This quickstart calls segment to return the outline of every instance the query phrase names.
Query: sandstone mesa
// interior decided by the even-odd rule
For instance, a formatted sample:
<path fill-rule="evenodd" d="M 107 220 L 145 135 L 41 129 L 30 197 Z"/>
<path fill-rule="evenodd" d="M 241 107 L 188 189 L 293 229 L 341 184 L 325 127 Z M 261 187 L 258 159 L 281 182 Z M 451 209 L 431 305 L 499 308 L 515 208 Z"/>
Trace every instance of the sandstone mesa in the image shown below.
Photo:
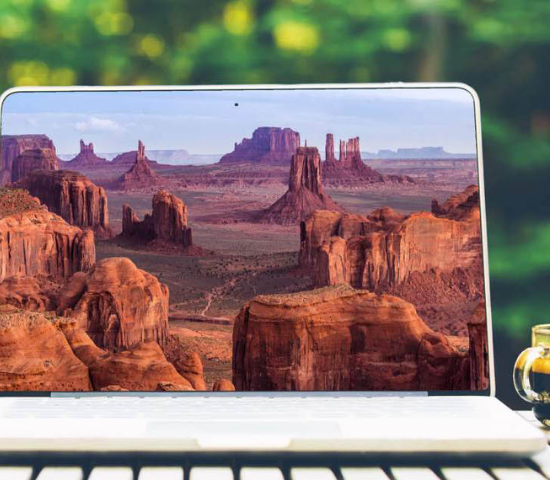
<path fill-rule="evenodd" d="M 236 320 L 233 336 L 233 382 L 237 390 L 367 390 L 457 390 L 469 388 L 469 360 L 467 350 L 460 349 L 447 337 L 430 329 L 417 314 L 413 305 L 397 297 L 366 292 L 341 285 L 296 294 L 258 296 L 243 307 Z"/>
<path fill-rule="evenodd" d="M 110 238 L 113 234 L 109 222 L 108 200 L 105 190 L 91 182 L 87 177 L 79 173 L 66 170 L 49 171 L 44 169 L 31 172 L 19 185 L 28 190 L 30 194 L 40 199 L 42 203 L 46 205 L 50 211 L 59 215 L 70 224 L 84 229 L 88 228 L 93 229 L 97 238 L 102 239 Z"/>
<path fill-rule="evenodd" d="M 11 180 L 13 184 L 25 179 L 31 172 L 37 170 L 58 170 L 58 160 L 54 149 L 46 148 L 42 148 L 40 149 L 26 150 L 16 157 L 13 162 L 11 174 Z"/>
<path fill-rule="evenodd" d="M 42 210 L 35 210 L 13 215 L 0 219 L 0 282 L 9 277 L 16 276 L 27 276 L 46 275 L 58 280 L 66 279 L 78 271 L 85 271 L 91 268 L 95 262 L 95 245 L 93 232 L 88 230 L 84 231 L 77 227 L 70 225 L 60 217 L 52 213 Z"/>
<path fill-rule="evenodd" d="M 55 148 L 51 139 L 45 135 L 2 135 L 1 141 L 0 162 L 0 185 L 5 185 L 12 182 L 12 169 L 14 160 L 22 153 L 27 150 L 44 149 L 48 149 L 55 152 Z"/>
<path fill-rule="evenodd" d="M 220 160 L 220 164 L 243 163 L 253 163 L 275 165 L 286 165 L 290 164 L 291 158 L 300 144 L 300 137 L 299 133 L 289 128 L 271 127 L 259 127 L 253 133 L 252 138 L 244 138 L 240 144 L 235 142 L 234 151 L 223 156 Z"/>

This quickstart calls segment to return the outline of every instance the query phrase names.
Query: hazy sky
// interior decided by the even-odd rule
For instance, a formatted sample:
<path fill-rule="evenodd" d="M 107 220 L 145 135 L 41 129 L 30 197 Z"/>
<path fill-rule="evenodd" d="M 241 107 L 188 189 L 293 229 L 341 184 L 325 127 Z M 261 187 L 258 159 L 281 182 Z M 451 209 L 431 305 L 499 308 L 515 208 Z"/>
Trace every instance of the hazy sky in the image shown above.
<path fill-rule="evenodd" d="M 133 92 L 58 92 L 14 93 L 5 100 L 2 110 L 2 134 L 44 133 L 52 138 L 60 155 L 78 151 L 80 139 L 94 142 L 96 152 L 118 152 L 136 149 L 137 140 L 141 139 L 148 149 L 185 149 L 193 154 L 225 153 L 232 150 L 235 141 L 239 142 L 261 126 L 289 127 L 300 132 L 302 141 L 324 150 L 325 133 L 333 132 L 336 146 L 339 139 L 360 136 L 361 151 L 376 152 L 380 149 L 412 148 L 426 146 L 441 146 L 451 153 L 476 153 L 473 99 L 467 91 L 460 89 L 414 89 L 278 91 L 274 90 L 255 91 Z"/>

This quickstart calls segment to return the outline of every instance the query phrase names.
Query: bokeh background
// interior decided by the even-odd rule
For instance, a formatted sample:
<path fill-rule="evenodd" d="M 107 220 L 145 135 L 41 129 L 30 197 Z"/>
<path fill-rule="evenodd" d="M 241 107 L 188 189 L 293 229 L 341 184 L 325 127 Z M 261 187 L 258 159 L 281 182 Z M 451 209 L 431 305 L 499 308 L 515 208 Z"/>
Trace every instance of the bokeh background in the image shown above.
<path fill-rule="evenodd" d="M 529 344 L 531 325 L 550 321 L 550 170 L 550 2 L 546 0 L 299 0 L 158 0 L 0 0 L 0 87 L 39 85 L 238 84 L 416 81 L 460 81 L 475 87 L 481 99 L 485 162 L 493 310 L 496 349 L 497 395 L 512 407 L 525 406 L 512 391 L 511 372 L 516 355 Z"/>

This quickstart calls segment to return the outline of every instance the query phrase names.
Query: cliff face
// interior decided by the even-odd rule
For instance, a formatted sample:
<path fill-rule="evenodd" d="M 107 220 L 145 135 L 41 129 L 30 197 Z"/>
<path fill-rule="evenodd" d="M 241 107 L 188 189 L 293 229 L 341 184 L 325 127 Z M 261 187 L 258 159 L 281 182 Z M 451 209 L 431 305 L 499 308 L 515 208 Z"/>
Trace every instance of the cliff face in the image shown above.
<path fill-rule="evenodd" d="M 12 181 L 12 168 L 14 160 L 22 153 L 27 150 L 42 149 L 49 149 L 55 152 L 55 147 L 51 139 L 45 135 L 2 135 L 1 140 L 0 177 L 0 185 L 6 185 Z"/>
<path fill-rule="evenodd" d="M 469 373 L 466 354 L 458 350 L 447 337 L 432 331 L 417 314 L 413 305 L 396 297 L 355 290 L 348 286 L 339 286 L 287 295 L 258 296 L 243 307 L 236 320 L 233 335 L 233 382 L 237 390 L 388 390 L 465 389 L 469 384 Z"/>
<path fill-rule="evenodd" d="M 189 382 L 178 374 L 174 366 L 167 361 L 160 346 L 154 341 L 139 344 L 126 350 L 114 352 L 100 348 L 94 343 L 83 329 L 78 327 L 75 322 L 70 321 L 60 322 L 60 326 L 74 354 L 88 369 L 94 391 L 150 391 L 173 390 L 181 391 L 194 390 Z"/>
<path fill-rule="evenodd" d="M 154 241 L 179 246 L 185 248 L 193 246 L 192 237 L 192 229 L 187 226 L 187 222 L 188 210 L 186 205 L 177 197 L 164 190 L 161 190 L 153 196 L 152 203 L 152 215 L 146 214 L 141 222 L 131 207 L 127 204 L 123 205 L 123 226 L 122 235 L 126 237 L 134 237 L 142 241 Z"/>
<path fill-rule="evenodd" d="M 88 369 L 72 352 L 63 334 L 52 321 L 45 318 L 42 314 L 9 310 L 2 307 L 0 314 L 0 390 L 5 391 L 86 391 L 91 390 Z"/>
<path fill-rule="evenodd" d="M 51 281 L 49 277 L 42 275 L 32 277 L 22 276 L 15 276 L 7 278 L 0 283 L 0 305 L 10 305 L 18 309 L 41 312 L 55 310 L 57 301 L 58 285 Z"/>
<path fill-rule="evenodd" d="M 84 176 L 78 173 L 65 170 L 53 171 L 38 170 L 30 173 L 21 184 L 34 196 L 47 206 L 50 211 L 59 215 L 72 225 L 93 229 L 97 237 L 103 239 L 112 237 L 112 232 L 109 223 L 109 216 L 107 195 L 102 187 L 98 187 Z"/>
<path fill-rule="evenodd" d="M 448 199 L 441 206 L 435 198 L 432 202 L 432 213 L 436 216 L 459 221 L 470 220 L 474 220 L 479 221 L 480 212 L 479 209 L 479 188 L 475 185 L 471 185 L 464 190 L 464 191 L 452 196 Z"/>
<path fill-rule="evenodd" d="M 116 183 L 118 188 L 125 190 L 134 190 L 147 189 L 160 183 L 160 177 L 152 170 L 148 161 L 145 155 L 145 147 L 141 141 L 138 141 L 138 149 L 135 155 L 135 160 L 133 165 L 125 174 L 120 177 Z"/>
<path fill-rule="evenodd" d="M 253 132 L 252 139 L 244 138 L 241 143 L 235 143 L 234 151 L 225 155 L 220 159 L 220 163 L 240 163 L 245 162 L 269 164 L 289 164 L 292 156 L 300 145 L 300 137 L 299 133 L 289 128 L 267 127 L 260 127 Z"/>
<path fill-rule="evenodd" d="M 11 182 L 16 183 L 25 179 L 32 171 L 39 170 L 58 170 L 58 160 L 54 150 L 47 148 L 41 149 L 26 150 L 14 159 L 12 167 L 12 171 Z"/>
<path fill-rule="evenodd" d="M 468 323 L 469 349 L 470 389 L 475 390 L 483 390 L 489 388 L 489 373 L 488 350 L 488 327 L 486 317 L 485 301 L 480 301 Z"/>
<path fill-rule="evenodd" d="M 66 164 L 71 168 L 87 167 L 96 166 L 104 166 L 108 164 L 106 159 L 98 156 L 94 153 L 94 147 L 93 143 L 86 144 L 83 140 L 80 140 L 80 150 L 78 154 L 71 160 Z"/>
<path fill-rule="evenodd" d="M 49 275 L 55 279 L 65 279 L 78 271 L 85 271 L 91 268 L 95 262 L 95 250 L 94 235 L 92 231 L 83 231 L 77 227 L 70 225 L 60 217 L 50 212 L 37 210 L 16 214 L 0 219 L 0 282 L 6 278 L 17 275 L 24 276 Z"/>
<path fill-rule="evenodd" d="M 338 186 L 354 186 L 372 183 L 388 182 L 397 183 L 414 183 L 410 177 L 395 175 L 383 175 L 370 167 L 361 160 L 360 143 L 359 137 L 351 138 L 345 141 L 340 139 L 339 146 L 339 154 L 337 159 L 334 152 L 334 139 L 333 134 L 328 133 L 326 137 L 325 154 L 325 162 L 322 163 L 323 177 L 325 185 Z"/>
<path fill-rule="evenodd" d="M 288 191 L 276 202 L 261 213 L 258 220 L 265 223 L 276 223 L 286 225 L 296 224 L 303 220 L 316 210 L 331 210 L 340 212 L 344 210 L 332 200 L 329 195 L 323 193 L 320 155 L 316 147 L 299 147 L 292 157 Z"/>
<path fill-rule="evenodd" d="M 423 318 L 432 318 L 451 322 L 453 315 L 457 318 L 455 333 L 465 335 L 466 320 L 475 304 L 483 294 L 482 256 L 479 217 L 479 198 L 475 190 L 444 216 L 437 216 L 427 212 L 414 213 L 405 217 L 387 209 L 378 210 L 366 217 L 318 211 L 301 224 L 300 264 L 310 270 L 316 286 L 335 285 L 343 283 L 376 292 L 398 295 L 416 305 Z"/>
<path fill-rule="evenodd" d="M 128 258 L 108 258 L 99 262 L 87 273 L 80 273 L 72 277 L 59 294 L 58 313 L 74 318 L 80 327 L 85 329 L 92 340 L 98 347 L 116 350 L 131 348 L 143 342 L 155 341 L 162 344 L 166 339 L 168 328 L 168 305 L 169 295 L 168 288 L 162 284 L 152 275 L 138 268 Z"/>

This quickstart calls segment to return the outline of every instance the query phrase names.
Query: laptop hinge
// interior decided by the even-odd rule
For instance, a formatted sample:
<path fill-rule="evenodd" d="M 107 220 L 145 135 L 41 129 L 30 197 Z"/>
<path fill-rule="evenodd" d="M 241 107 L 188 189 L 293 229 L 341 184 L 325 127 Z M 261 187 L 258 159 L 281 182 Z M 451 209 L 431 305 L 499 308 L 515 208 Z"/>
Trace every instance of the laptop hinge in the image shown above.
<path fill-rule="evenodd" d="M 187 397 L 192 398 L 197 396 L 214 398 L 225 397 L 241 398 L 262 397 L 280 398 L 297 397 L 317 398 L 320 397 L 360 397 L 364 398 L 377 397 L 428 397 L 428 391 L 400 392 L 394 391 L 390 392 L 386 391 L 382 392 L 289 392 L 274 392 L 270 391 L 262 392 L 212 392 L 204 391 L 190 392 L 186 391 L 184 392 L 52 392 L 50 397 L 61 398 L 117 397 L 145 397 L 150 398 L 161 397 Z"/>

